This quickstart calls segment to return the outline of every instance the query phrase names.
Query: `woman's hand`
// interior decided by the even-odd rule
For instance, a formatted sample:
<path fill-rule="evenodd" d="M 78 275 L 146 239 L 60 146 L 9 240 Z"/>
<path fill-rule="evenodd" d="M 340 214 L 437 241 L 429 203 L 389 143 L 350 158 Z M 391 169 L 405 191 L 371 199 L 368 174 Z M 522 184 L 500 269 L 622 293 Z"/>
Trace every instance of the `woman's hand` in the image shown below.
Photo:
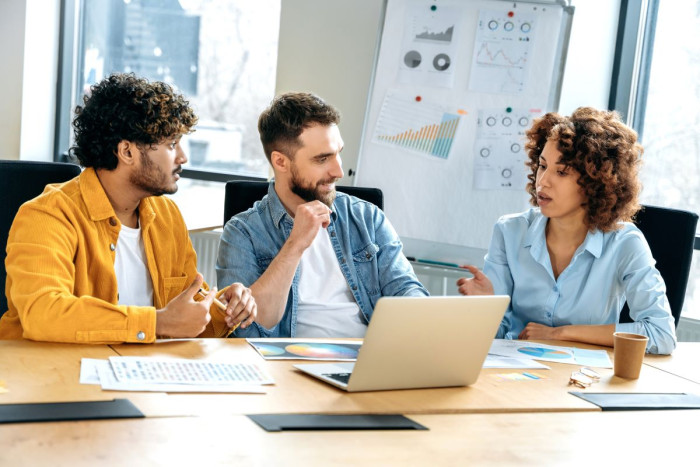
<path fill-rule="evenodd" d="M 494 295 L 493 285 L 487 276 L 477 268 L 470 265 L 468 265 L 463 267 L 473 274 L 474 278 L 461 278 L 457 280 L 458 291 L 463 295 Z"/>

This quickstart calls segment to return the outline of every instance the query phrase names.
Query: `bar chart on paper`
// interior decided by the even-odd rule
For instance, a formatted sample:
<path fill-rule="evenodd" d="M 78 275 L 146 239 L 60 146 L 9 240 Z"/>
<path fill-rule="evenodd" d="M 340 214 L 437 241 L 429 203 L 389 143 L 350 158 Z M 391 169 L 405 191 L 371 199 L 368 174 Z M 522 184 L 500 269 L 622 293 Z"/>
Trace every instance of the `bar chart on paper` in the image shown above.
<path fill-rule="evenodd" d="M 441 159 L 447 159 L 450 153 L 461 116 L 459 112 L 455 113 L 446 112 L 444 106 L 390 93 L 385 98 L 376 126 L 373 141 L 434 157 Z"/>

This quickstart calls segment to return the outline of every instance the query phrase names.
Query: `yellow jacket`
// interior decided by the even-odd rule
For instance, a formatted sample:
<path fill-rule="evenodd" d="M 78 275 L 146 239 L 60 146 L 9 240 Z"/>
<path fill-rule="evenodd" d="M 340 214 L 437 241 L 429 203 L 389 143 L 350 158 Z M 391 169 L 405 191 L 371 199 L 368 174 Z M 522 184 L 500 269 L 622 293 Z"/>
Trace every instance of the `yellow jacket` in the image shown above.
<path fill-rule="evenodd" d="M 94 170 L 88 167 L 81 175 L 63 184 L 48 185 L 40 196 L 26 203 L 19 209 L 8 236 L 6 266 L 7 275 L 6 292 L 9 310 L 0 318 L 0 339 L 18 339 L 23 337 L 31 340 L 79 343 L 113 343 L 128 342 L 149 343 L 155 341 L 156 309 L 162 308 L 192 283 L 197 273 L 196 258 L 184 221 L 174 202 L 166 197 L 147 197 L 139 204 L 139 216 L 147 263 L 153 283 L 154 307 L 118 305 L 118 287 L 114 269 L 115 249 L 121 226 Z M 212 306 L 212 320 L 200 337 L 225 337 L 231 332 L 225 323 L 223 313 Z"/>

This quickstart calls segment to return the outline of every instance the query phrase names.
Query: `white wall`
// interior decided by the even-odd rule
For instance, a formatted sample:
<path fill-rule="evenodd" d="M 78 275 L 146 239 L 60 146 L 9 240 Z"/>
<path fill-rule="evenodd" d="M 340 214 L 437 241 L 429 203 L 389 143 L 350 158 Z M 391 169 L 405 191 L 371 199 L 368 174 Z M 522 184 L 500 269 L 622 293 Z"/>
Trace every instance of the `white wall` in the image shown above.
<path fill-rule="evenodd" d="M 0 115 L 0 159 L 52 160 L 55 113 L 59 16 L 59 0 L 0 0 L 0 62 L 4 71 L 0 75 L 0 101 L 3 107 Z"/>
<path fill-rule="evenodd" d="M 337 108 L 341 114 L 340 130 L 345 143 L 343 158 L 345 177 L 338 184 L 351 185 L 353 180 L 348 175 L 348 169 L 355 169 L 359 150 L 376 49 L 381 27 L 380 21 L 384 8 L 384 0 L 282 0 L 276 92 L 299 91 L 312 92 L 322 97 Z"/>
<path fill-rule="evenodd" d="M 20 151 L 20 139 L 22 91 L 24 49 L 25 11 L 25 0 L 0 0 L 0 61 L 3 71 L 0 75 L 0 101 L 1 105 L 0 120 L 0 159 L 18 159 Z"/>
<path fill-rule="evenodd" d="M 592 106 L 597 108 L 606 109 L 608 104 L 620 5 L 620 0 L 574 0 L 575 10 L 562 89 L 559 111 L 564 114 L 569 114 L 579 106 Z"/>

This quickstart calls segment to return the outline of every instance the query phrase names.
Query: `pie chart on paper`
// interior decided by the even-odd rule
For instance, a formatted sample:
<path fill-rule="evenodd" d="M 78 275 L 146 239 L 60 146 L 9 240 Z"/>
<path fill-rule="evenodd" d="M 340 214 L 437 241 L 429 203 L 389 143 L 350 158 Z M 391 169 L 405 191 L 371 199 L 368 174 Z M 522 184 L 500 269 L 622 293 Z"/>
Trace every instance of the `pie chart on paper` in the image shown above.
<path fill-rule="evenodd" d="M 573 358 L 571 354 L 567 352 L 559 350 L 543 348 L 539 347 L 531 347 L 521 347 L 517 349 L 519 352 L 529 356 L 532 358 L 562 359 L 568 359 Z"/>
<path fill-rule="evenodd" d="M 343 359 L 353 359 L 357 358 L 357 350 L 339 345 L 318 343 L 319 344 L 303 344 L 291 344 L 286 346 L 285 349 L 289 353 L 303 357 L 325 359 L 332 359 L 336 358 Z"/>

